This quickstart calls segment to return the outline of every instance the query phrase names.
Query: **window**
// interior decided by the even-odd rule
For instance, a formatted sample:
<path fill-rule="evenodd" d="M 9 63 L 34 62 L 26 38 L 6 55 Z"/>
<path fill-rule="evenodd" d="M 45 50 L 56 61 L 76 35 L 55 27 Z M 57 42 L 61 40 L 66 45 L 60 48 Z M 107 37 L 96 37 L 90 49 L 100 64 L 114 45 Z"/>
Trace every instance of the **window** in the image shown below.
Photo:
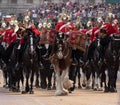
<path fill-rule="evenodd" d="M 17 4 L 17 0 L 11 0 L 12 5 L 13 4 Z"/>
<path fill-rule="evenodd" d="M 31 3 L 32 5 L 33 1 L 34 0 L 27 0 L 27 3 Z"/>

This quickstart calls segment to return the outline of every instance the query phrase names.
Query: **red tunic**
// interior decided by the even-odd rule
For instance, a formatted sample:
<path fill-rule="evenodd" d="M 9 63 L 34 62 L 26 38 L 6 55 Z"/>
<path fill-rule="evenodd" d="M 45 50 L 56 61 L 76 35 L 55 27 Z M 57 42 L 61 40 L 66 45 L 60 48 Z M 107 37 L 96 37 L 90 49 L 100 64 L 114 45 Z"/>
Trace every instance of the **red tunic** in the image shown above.
<path fill-rule="evenodd" d="M 109 23 L 105 23 L 102 27 L 103 28 L 105 28 L 107 33 L 107 35 L 111 35 L 111 34 L 115 33 L 115 30 L 113 26 L 111 26 L 113 25 Z"/>
<path fill-rule="evenodd" d="M 55 28 L 55 30 L 65 33 L 69 33 L 70 29 L 71 30 L 75 31 L 76 29 L 73 24 L 72 22 L 69 22 L 65 24 L 64 22 L 58 22 Z"/>
<path fill-rule="evenodd" d="M 99 37 L 100 33 L 100 30 L 97 26 L 92 29 L 92 33 L 90 37 L 90 39 L 93 43 L 94 39 L 95 41 L 96 39 L 97 34 Z"/>
<path fill-rule="evenodd" d="M 115 31 L 116 36 L 117 35 L 120 34 L 120 33 L 119 29 L 118 24 L 114 24 L 112 25 Z"/>
<path fill-rule="evenodd" d="M 32 26 L 31 27 L 31 28 L 37 37 L 38 36 L 40 35 L 39 29 L 38 31 L 37 29 L 34 25 Z"/>
<path fill-rule="evenodd" d="M 17 35 L 14 31 L 14 29 L 7 29 L 5 32 L 4 38 L 4 42 L 8 43 L 6 44 L 11 44 L 15 39 L 16 41 Z"/>

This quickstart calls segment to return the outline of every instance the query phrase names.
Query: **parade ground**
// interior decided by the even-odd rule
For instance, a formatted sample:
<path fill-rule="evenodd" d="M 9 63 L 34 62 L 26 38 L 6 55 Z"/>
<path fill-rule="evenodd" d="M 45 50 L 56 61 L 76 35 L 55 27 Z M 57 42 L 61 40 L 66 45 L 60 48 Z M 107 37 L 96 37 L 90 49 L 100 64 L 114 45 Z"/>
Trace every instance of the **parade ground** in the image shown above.
<path fill-rule="evenodd" d="M 120 97 L 119 99 L 120 91 L 120 77 L 119 79 L 120 73 L 118 73 L 118 79 L 117 86 L 118 92 L 116 93 L 105 93 L 101 91 L 97 91 L 81 89 L 77 89 L 72 93 L 67 96 L 54 96 L 55 90 L 51 90 L 37 89 L 35 87 L 34 91 L 34 94 L 23 94 L 14 92 L 10 92 L 9 90 L 2 87 L 3 83 L 3 78 L 1 73 L 0 78 L 0 105 L 120 105 Z"/>

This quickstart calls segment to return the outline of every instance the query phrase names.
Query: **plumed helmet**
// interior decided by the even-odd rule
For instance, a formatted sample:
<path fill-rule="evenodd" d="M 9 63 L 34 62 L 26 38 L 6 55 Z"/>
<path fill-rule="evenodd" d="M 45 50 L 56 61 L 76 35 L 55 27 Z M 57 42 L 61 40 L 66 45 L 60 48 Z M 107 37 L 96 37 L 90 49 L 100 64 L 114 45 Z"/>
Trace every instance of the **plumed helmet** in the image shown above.
<path fill-rule="evenodd" d="M 114 19 L 113 23 L 116 24 L 118 24 L 118 20 L 116 19 Z"/>
<path fill-rule="evenodd" d="M 103 22 L 103 20 L 100 16 L 99 18 L 98 16 L 97 21 L 99 23 Z"/>
<path fill-rule="evenodd" d="M 114 14 L 110 12 L 109 14 L 108 12 L 108 18 L 113 19 L 114 18 Z"/>
<path fill-rule="evenodd" d="M 41 26 L 43 26 L 41 22 L 38 24 L 38 27 L 39 29 L 43 27 Z"/>
<path fill-rule="evenodd" d="M 14 25 L 14 21 L 12 19 L 9 23 L 10 25 Z"/>
<path fill-rule="evenodd" d="M 4 28 L 7 26 L 5 22 L 3 22 L 1 26 Z"/>
<path fill-rule="evenodd" d="M 68 18 L 67 14 L 63 14 L 62 16 L 62 20 L 67 20 Z"/>
<path fill-rule="evenodd" d="M 43 24 L 43 28 L 46 28 L 47 27 L 47 23 L 45 21 Z"/>
<path fill-rule="evenodd" d="M 29 16 L 25 16 L 24 20 L 27 22 L 31 19 L 30 18 Z"/>
<path fill-rule="evenodd" d="M 90 27 L 92 24 L 92 22 L 90 21 L 87 22 L 87 27 Z"/>
<path fill-rule="evenodd" d="M 47 28 L 51 28 L 51 26 L 52 26 L 50 22 L 47 24 Z"/>

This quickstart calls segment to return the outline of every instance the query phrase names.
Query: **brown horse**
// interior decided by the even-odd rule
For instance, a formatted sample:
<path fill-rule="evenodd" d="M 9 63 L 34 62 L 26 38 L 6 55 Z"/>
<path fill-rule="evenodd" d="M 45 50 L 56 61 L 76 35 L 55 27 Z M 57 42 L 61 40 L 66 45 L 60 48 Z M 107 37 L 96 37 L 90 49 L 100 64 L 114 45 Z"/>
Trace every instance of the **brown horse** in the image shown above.
<path fill-rule="evenodd" d="M 59 96 L 63 95 L 67 95 L 68 94 L 68 90 L 66 89 L 70 89 L 68 88 L 72 87 L 72 81 L 69 80 L 69 68 L 71 64 L 71 48 L 69 46 L 69 44 L 68 44 L 66 35 L 62 33 L 57 33 L 57 35 L 55 37 L 52 47 L 52 53 L 50 58 L 51 62 L 53 65 L 56 75 L 56 83 L 57 81 L 56 91 L 55 95 Z"/>

